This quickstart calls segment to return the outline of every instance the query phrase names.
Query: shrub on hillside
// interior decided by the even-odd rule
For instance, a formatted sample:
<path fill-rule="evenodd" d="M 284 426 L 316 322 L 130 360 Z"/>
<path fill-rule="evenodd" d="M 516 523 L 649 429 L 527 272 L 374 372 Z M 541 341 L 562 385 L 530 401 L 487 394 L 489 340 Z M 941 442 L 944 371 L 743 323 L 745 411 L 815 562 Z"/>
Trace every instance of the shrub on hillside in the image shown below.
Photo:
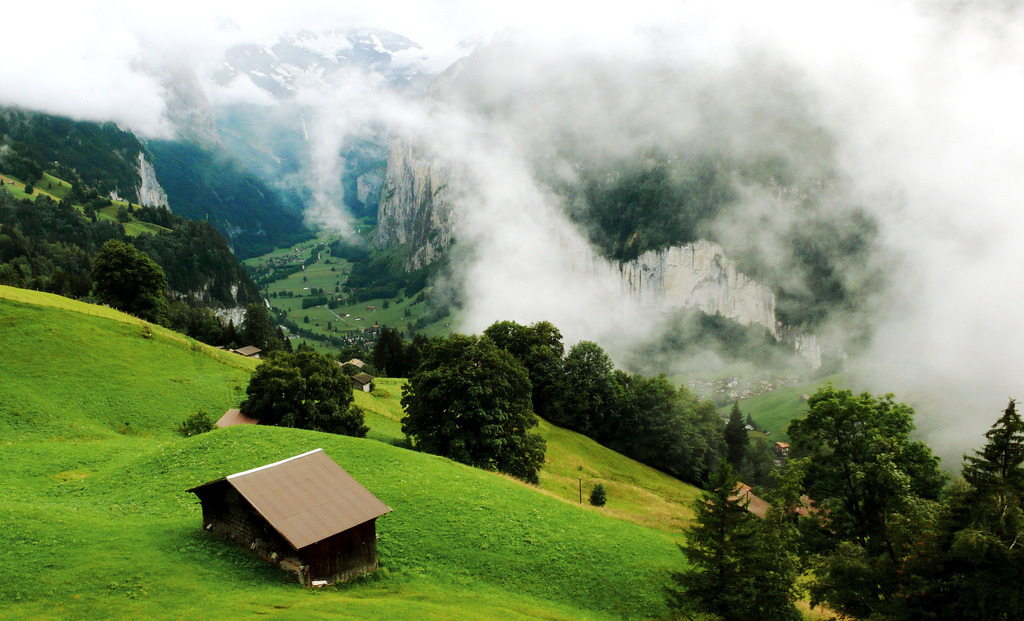
<path fill-rule="evenodd" d="M 606 492 L 603 484 L 599 483 L 594 486 L 590 495 L 590 503 L 594 506 L 600 507 L 606 505 Z"/>
<path fill-rule="evenodd" d="M 215 423 L 207 412 L 203 409 L 199 409 L 184 420 L 179 427 L 178 431 L 188 438 L 211 430 L 215 427 Z"/>

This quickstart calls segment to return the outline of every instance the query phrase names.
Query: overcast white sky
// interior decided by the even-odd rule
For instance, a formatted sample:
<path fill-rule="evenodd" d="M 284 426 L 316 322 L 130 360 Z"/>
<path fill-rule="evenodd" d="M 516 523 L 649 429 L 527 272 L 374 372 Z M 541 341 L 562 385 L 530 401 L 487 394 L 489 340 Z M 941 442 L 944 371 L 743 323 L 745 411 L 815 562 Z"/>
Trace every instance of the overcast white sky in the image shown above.
<path fill-rule="evenodd" d="M 729 55 L 738 42 L 753 43 L 770 38 L 774 44 L 817 64 L 842 63 L 849 49 L 861 54 L 872 49 L 857 42 L 869 34 L 880 42 L 876 54 L 888 54 L 885 45 L 915 33 L 890 31 L 907 28 L 905 3 L 850 2 L 847 6 L 806 0 L 698 2 L 634 1 L 627 3 L 534 0 L 495 3 L 466 0 L 376 0 L 372 1 L 292 0 L 272 3 L 243 0 L 187 0 L 172 2 L 140 2 L 136 0 L 76 1 L 57 0 L 43 13 L 33 3 L 9 3 L 3 10 L 5 33 L 0 42 L 0 102 L 92 119 L 112 118 L 145 133 L 159 131 L 160 90 L 142 69 L 165 63 L 180 63 L 193 67 L 216 62 L 225 48 L 241 40 L 271 41 L 282 33 L 306 28 L 317 31 L 333 28 L 370 27 L 391 30 L 423 45 L 427 53 L 448 53 L 462 41 L 483 40 L 508 29 L 539 42 L 571 41 L 574 46 L 618 54 L 672 54 L 683 52 L 694 57 Z M 886 20 L 877 20 L 878 11 L 865 8 L 872 4 L 896 7 L 885 10 Z M 668 48 L 654 33 L 672 33 Z"/>

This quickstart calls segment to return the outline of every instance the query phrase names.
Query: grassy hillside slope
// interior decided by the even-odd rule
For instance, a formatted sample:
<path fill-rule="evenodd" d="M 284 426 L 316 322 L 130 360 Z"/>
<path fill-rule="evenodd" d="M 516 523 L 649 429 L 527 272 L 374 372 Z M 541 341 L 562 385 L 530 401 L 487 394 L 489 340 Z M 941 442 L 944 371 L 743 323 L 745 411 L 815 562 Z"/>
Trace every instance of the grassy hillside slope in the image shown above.
<path fill-rule="evenodd" d="M 25 184 L 7 175 L 0 174 L 0 179 L 3 183 L 2 189 L 16 199 L 27 199 L 34 202 L 38 197 L 44 195 L 56 201 L 64 200 L 70 192 L 71 184 L 48 173 L 44 173 L 38 182 L 32 195 L 26 195 L 25 190 Z M 127 221 L 123 223 L 126 235 L 135 236 L 145 233 L 150 235 L 171 230 L 153 223 L 140 221 L 129 212 Z M 121 200 L 113 200 L 110 205 L 97 210 L 97 219 L 118 222 L 117 215 L 120 209 L 138 208 L 139 205 Z M 74 208 L 81 212 L 85 213 L 85 208 L 79 204 L 72 204 Z"/>
<path fill-rule="evenodd" d="M 668 507 L 696 493 L 571 433 L 543 424 L 541 430 L 549 440 L 549 463 L 539 488 L 390 444 L 400 436 L 400 380 L 382 381 L 376 396 L 356 393 L 372 431 L 367 440 L 297 430 L 242 426 L 184 439 L 173 431 L 181 420 L 200 406 L 215 414 L 238 402 L 254 362 L 204 346 L 117 312 L 35 292 L 0 287 L 0 441 L 7 450 L 0 466 L 7 497 L 0 514 L 6 544 L 0 547 L 0 615 L 7 617 L 86 617 L 125 616 L 229 618 L 263 613 L 274 618 L 596 618 L 656 616 L 661 613 L 665 572 L 683 564 L 672 533 L 609 517 L 613 515 L 666 528 L 678 523 Z M 201 533 L 199 505 L 186 489 L 201 482 L 320 447 L 395 510 L 379 521 L 381 572 L 352 584 L 306 591 L 250 555 Z M 578 476 L 609 481 L 609 506 L 602 510 L 574 505 Z"/>

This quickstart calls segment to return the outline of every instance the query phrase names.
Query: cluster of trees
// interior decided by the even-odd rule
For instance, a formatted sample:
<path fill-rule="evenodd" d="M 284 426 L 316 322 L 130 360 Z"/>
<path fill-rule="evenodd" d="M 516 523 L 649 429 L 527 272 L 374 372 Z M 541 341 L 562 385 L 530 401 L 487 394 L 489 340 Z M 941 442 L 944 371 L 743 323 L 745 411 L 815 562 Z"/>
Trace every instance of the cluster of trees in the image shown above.
<path fill-rule="evenodd" d="M 617 371 L 606 353 L 595 343 L 583 341 L 565 352 L 560 331 L 547 321 L 527 326 L 505 320 L 489 326 L 481 337 L 452 336 L 427 340 L 421 337 L 404 347 L 397 331 L 382 330 L 372 360 L 379 371 L 395 376 L 417 354 L 418 364 L 408 366 L 410 382 L 402 401 L 407 413 L 405 430 L 417 447 L 476 465 L 490 467 L 533 481 L 543 460 L 543 447 L 539 437 L 532 440 L 527 430 L 535 424 L 534 414 L 586 435 L 615 450 L 682 479 L 700 484 L 725 450 L 723 423 L 712 403 L 698 399 L 684 387 L 677 390 L 664 376 L 649 378 Z M 509 424 L 517 435 L 512 440 L 505 435 Z M 506 457 L 505 449 L 513 449 L 519 457 Z M 383 352 L 403 352 L 388 358 Z"/>
<path fill-rule="evenodd" d="M 379 332 L 370 359 L 374 367 L 380 375 L 387 377 L 410 377 L 419 367 L 421 360 L 421 350 L 428 340 L 425 336 L 418 334 L 413 336 L 407 344 L 403 339 L 402 334 L 397 330 L 384 325 Z"/>
<path fill-rule="evenodd" d="M 63 117 L 5 107 L 0 109 L 0 135 L 4 144 L 12 145 L 15 157 L 4 160 L 4 168 L 18 178 L 30 183 L 37 181 L 51 162 L 60 162 L 59 177 L 72 183 L 77 204 L 84 204 L 88 200 L 115 192 L 130 202 L 139 203 L 136 188 L 138 181 L 138 156 L 146 150 L 133 133 L 117 128 L 116 123 L 99 123 L 76 121 Z"/>
<path fill-rule="evenodd" d="M 128 236 L 120 224 L 106 220 L 92 221 L 65 201 L 56 202 L 42 195 L 33 202 L 20 201 L 0 192 L 0 264 L 9 264 L 7 268 L 0 266 L 0 276 L 4 283 L 76 297 L 86 296 L 89 287 L 84 284 L 69 290 L 60 286 L 68 282 L 77 283 L 91 272 L 89 260 L 107 240 L 129 243 L 150 255 L 164 270 L 170 289 L 198 304 L 217 304 L 229 306 L 260 301 L 259 291 L 238 262 L 224 238 L 207 223 L 191 221 L 171 213 L 166 209 L 143 208 L 136 211 L 160 222 L 169 230 L 157 235 Z"/>
<path fill-rule="evenodd" d="M 42 195 L 34 203 L 16 200 L 5 193 L 0 193 L 0 283 L 50 292 L 78 299 L 96 300 L 182 332 L 209 344 L 231 346 L 250 344 L 267 350 L 286 346 L 272 322 L 255 286 L 232 254 L 225 240 L 210 225 L 186 220 L 163 209 L 142 208 L 136 211 L 170 229 L 160 234 L 129 237 L 121 224 L 105 220 L 92 221 L 66 202 L 56 202 Z M 243 325 L 225 324 L 213 313 L 213 307 L 245 305 L 248 311 Z"/>
<path fill-rule="evenodd" d="M 701 400 L 684 387 L 676 389 L 663 375 L 651 378 L 636 374 L 631 375 L 615 368 L 607 354 L 595 343 L 583 340 L 565 352 L 560 331 L 547 321 L 525 326 L 509 321 L 501 321 L 483 331 L 496 345 L 512 354 L 528 370 L 535 413 L 551 422 L 584 434 L 621 453 L 686 481 L 702 483 L 724 450 L 722 421 L 712 403 Z"/>
<path fill-rule="evenodd" d="M 252 345 L 268 351 L 282 349 L 290 350 L 290 344 L 279 327 L 272 321 L 269 313 L 262 303 L 248 304 L 242 325 L 236 328 L 232 321 L 225 326 L 209 308 L 194 307 L 170 295 L 164 271 L 150 256 L 130 244 L 111 239 L 104 243 L 92 261 L 91 278 L 93 285 L 91 299 L 186 334 L 209 344 L 236 347 L 241 344 Z"/>
<path fill-rule="evenodd" d="M 806 572 L 811 603 L 856 618 L 886 620 L 935 619 L 1024 619 L 1024 437 L 1024 425 L 1012 401 L 987 434 L 985 447 L 965 459 L 960 479 L 950 485 L 927 445 L 911 440 L 913 410 L 889 396 L 879 397 L 826 387 L 810 398 L 807 418 L 791 423 L 792 452 L 768 517 L 761 522 L 747 513 L 730 466 L 722 461 L 697 508 L 697 519 L 682 548 L 692 567 L 675 575 L 668 604 L 683 611 L 709 613 L 724 619 L 799 619 L 793 604 L 799 577 Z"/>
<path fill-rule="evenodd" d="M 651 153 L 645 158 L 628 163 L 615 165 L 613 174 L 603 169 L 585 172 L 581 192 L 586 208 L 576 214 L 589 227 L 592 240 L 611 258 L 623 261 L 631 260 L 649 250 L 662 248 L 674 244 L 691 242 L 705 236 L 705 228 L 719 211 L 737 198 L 730 172 L 724 162 L 706 158 L 692 158 L 686 161 L 674 160 L 665 154 Z"/>
<path fill-rule="evenodd" d="M 353 391 L 351 381 L 342 371 L 336 361 L 317 352 L 304 343 L 293 353 L 279 351 L 270 353 L 257 368 L 246 390 L 247 397 L 240 405 L 241 413 L 258 420 L 260 424 L 299 428 L 358 437 L 364 437 L 368 431 L 362 410 L 353 403 Z"/>

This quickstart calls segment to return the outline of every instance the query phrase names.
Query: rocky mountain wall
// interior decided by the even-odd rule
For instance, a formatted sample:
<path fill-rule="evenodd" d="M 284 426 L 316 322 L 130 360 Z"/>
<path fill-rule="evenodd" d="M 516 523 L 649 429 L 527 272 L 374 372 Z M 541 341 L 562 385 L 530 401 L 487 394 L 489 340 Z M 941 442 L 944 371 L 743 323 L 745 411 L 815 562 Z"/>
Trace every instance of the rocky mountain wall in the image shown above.
<path fill-rule="evenodd" d="M 152 207 L 168 206 L 168 199 L 166 193 L 157 179 L 155 170 L 152 164 L 145 159 L 144 153 L 140 152 L 138 169 L 140 178 L 140 184 L 137 188 L 137 192 L 140 205 Z"/>
<path fill-rule="evenodd" d="M 411 144 L 398 140 L 390 140 L 388 161 L 378 208 L 378 228 L 375 242 L 378 247 L 383 248 L 399 245 L 408 245 L 410 250 L 406 265 L 409 270 L 419 269 L 433 262 L 453 241 L 453 205 L 456 198 L 450 183 L 452 174 L 450 167 L 419 155 Z"/>
<path fill-rule="evenodd" d="M 621 263 L 601 258 L 592 259 L 588 269 L 618 277 L 625 292 L 648 306 L 667 310 L 677 308 L 693 308 L 708 314 L 718 314 L 744 325 L 760 325 L 777 337 L 775 313 L 776 301 L 773 292 L 766 286 L 739 272 L 735 262 L 726 257 L 721 246 L 711 241 L 701 240 L 696 242 L 647 252 L 632 261 Z"/>
<path fill-rule="evenodd" d="M 783 327 L 776 321 L 776 298 L 770 287 L 751 278 L 739 271 L 736 262 L 728 258 L 720 245 L 707 239 L 646 252 L 632 261 L 620 262 L 603 258 L 584 244 L 572 251 L 574 269 L 619 281 L 624 294 L 646 306 L 666 311 L 682 308 L 692 308 L 708 314 L 718 314 L 744 325 L 760 325 L 776 338 L 788 342 L 814 369 L 821 366 L 821 349 L 814 336 Z M 379 205 L 376 243 L 381 249 L 403 244 L 409 248 L 406 269 L 417 269 L 434 262 L 455 240 L 456 219 L 453 211 L 458 183 L 450 167 L 420 154 L 407 142 L 391 140 L 386 171 Z"/>

